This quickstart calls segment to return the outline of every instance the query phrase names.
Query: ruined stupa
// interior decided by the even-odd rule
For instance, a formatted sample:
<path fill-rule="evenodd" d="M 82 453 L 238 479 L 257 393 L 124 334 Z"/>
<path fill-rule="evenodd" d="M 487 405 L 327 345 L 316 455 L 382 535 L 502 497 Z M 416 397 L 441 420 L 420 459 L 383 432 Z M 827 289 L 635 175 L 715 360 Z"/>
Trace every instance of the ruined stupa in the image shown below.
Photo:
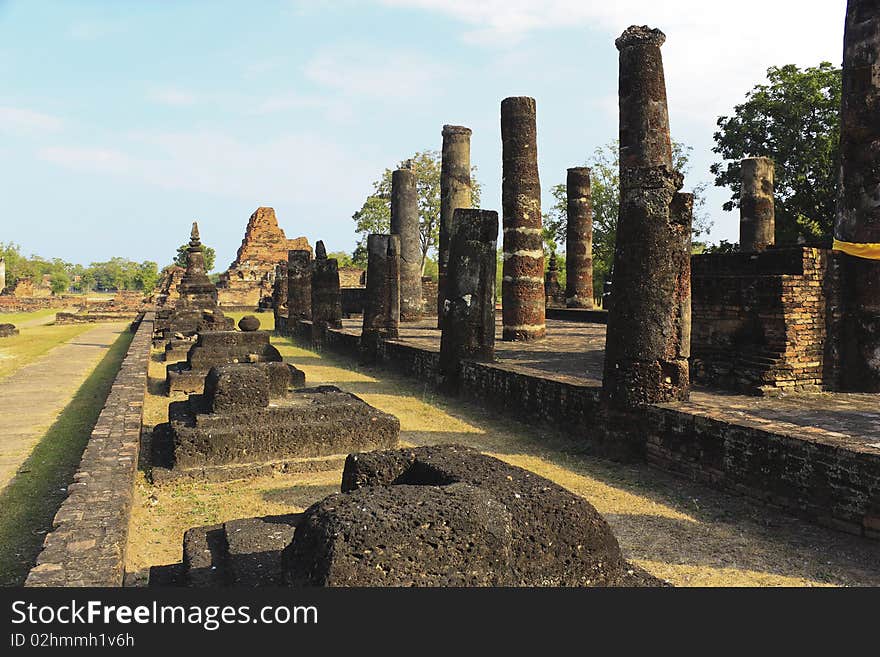
<path fill-rule="evenodd" d="M 284 232 L 278 225 L 274 209 L 270 207 L 259 207 L 251 216 L 248 222 L 244 238 L 234 261 L 226 272 L 221 275 L 218 284 L 219 304 L 226 308 L 254 309 L 261 305 L 267 307 L 271 306 L 271 302 L 277 265 L 282 264 L 286 266 L 289 250 L 312 250 L 306 237 L 287 239 Z"/>

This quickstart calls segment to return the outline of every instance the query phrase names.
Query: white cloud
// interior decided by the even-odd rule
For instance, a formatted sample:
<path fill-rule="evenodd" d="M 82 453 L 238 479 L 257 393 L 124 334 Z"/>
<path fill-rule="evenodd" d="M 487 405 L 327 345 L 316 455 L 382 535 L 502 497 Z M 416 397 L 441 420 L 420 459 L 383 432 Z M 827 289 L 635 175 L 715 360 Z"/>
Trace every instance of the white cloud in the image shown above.
<path fill-rule="evenodd" d="M 148 92 L 147 97 L 154 102 L 173 107 L 186 107 L 194 105 L 198 100 L 196 95 L 192 92 L 172 87 L 165 88 L 155 88 Z"/>
<path fill-rule="evenodd" d="M 133 162 L 129 156 L 119 150 L 101 148 L 54 146 L 41 149 L 38 153 L 38 157 L 43 160 L 78 172 L 123 174 L 129 172 L 132 168 Z"/>
<path fill-rule="evenodd" d="M 30 109 L 6 106 L 0 106 L 0 132 L 12 134 L 29 134 L 45 132 L 56 132 L 62 128 L 63 122 L 60 118 Z"/>
<path fill-rule="evenodd" d="M 442 64 L 413 52 L 380 48 L 364 44 L 348 44 L 326 48 L 321 51 L 306 64 L 304 72 L 307 79 L 348 96 L 354 96 L 389 99 L 400 101 L 422 101 L 435 95 L 439 87 L 439 81 L 450 73 Z"/>

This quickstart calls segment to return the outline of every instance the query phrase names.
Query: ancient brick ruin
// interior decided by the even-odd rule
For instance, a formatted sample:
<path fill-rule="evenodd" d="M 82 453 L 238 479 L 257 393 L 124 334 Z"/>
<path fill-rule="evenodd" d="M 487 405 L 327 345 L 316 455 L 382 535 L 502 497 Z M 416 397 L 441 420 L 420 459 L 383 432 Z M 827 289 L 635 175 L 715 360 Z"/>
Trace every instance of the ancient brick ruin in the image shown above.
<path fill-rule="evenodd" d="M 338 264 L 336 259 L 327 257 L 326 249 L 322 241 L 318 241 L 315 250 L 315 260 L 312 265 L 311 286 L 311 308 L 313 329 L 317 337 L 329 328 L 341 328 L 342 317 L 341 296 L 339 279 Z"/>
<path fill-rule="evenodd" d="M 441 318 L 446 297 L 445 289 L 450 245 L 455 230 L 454 211 L 458 208 L 470 208 L 472 204 L 472 195 L 470 149 L 471 130 L 465 126 L 444 125 L 442 131 L 441 172 L 441 199 L 438 256 L 438 273 L 437 306 L 438 327 Z"/>
<path fill-rule="evenodd" d="M 197 223 L 193 222 L 188 250 L 186 271 L 177 287 L 178 298 L 171 309 L 167 307 L 157 310 L 155 326 L 155 340 L 166 341 L 176 337 L 184 338 L 206 330 L 232 330 L 234 320 L 226 317 L 217 305 L 217 289 L 207 276 L 204 258 Z"/>
<path fill-rule="evenodd" d="M 546 334 L 545 320 L 544 265 L 540 187 L 537 162 L 536 127 L 536 108 L 534 99 L 526 97 L 511 97 L 501 103 L 501 126 L 503 162 L 502 198 L 503 212 L 503 244 L 502 311 L 504 340 L 525 341 L 540 339 Z"/>
<path fill-rule="evenodd" d="M 841 132 L 841 172 L 835 228 L 835 248 L 842 252 L 839 257 L 841 276 L 843 319 L 840 325 L 841 386 L 847 391 L 880 392 L 880 199 L 880 89 L 880 8 L 875 0 L 849 0 L 846 14 L 842 82 Z"/>
<path fill-rule="evenodd" d="M 373 358 L 377 344 L 383 339 L 392 339 L 398 336 L 402 306 L 401 283 L 402 265 L 400 236 L 396 235 L 370 234 L 367 241 L 368 261 L 366 299 L 363 315 L 361 347 L 367 361 Z"/>
<path fill-rule="evenodd" d="M 391 234 L 396 235 L 400 243 L 400 302 L 400 321 L 411 321 L 419 319 L 422 315 L 423 296 L 422 298 L 421 254 L 417 190 L 415 173 L 410 169 L 397 169 L 392 174 L 391 209 Z"/>
<path fill-rule="evenodd" d="M 572 308 L 593 308 L 593 274 L 592 251 L 593 218 L 590 169 L 586 167 L 568 168 L 566 189 L 567 199 L 566 248 L 566 273 L 565 306 Z"/>
<path fill-rule="evenodd" d="M 398 442 L 399 424 L 397 419 L 370 406 L 357 397 L 332 386 L 304 388 L 305 379 L 300 371 L 286 363 L 221 364 L 212 368 L 205 379 L 203 394 L 190 396 L 187 402 L 172 402 L 169 408 L 169 422 L 154 434 L 154 478 L 187 478 L 233 479 L 264 472 L 333 467 L 341 456 L 352 450 L 394 447 Z"/>
<path fill-rule="evenodd" d="M 226 308 L 255 309 L 261 305 L 267 307 L 271 305 L 275 276 L 276 266 L 281 263 L 287 263 L 289 250 L 306 250 L 311 252 L 311 247 L 305 237 L 287 239 L 283 230 L 279 227 L 274 209 L 270 207 L 259 207 L 249 218 L 244 237 L 235 259 L 227 271 L 221 274 L 218 284 L 218 298 L 220 305 Z"/>
<path fill-rule="evenodd" d="M 687 399 L 689 387 L 689 357 L 691 312 L 690 271 L 692 195 L 679 192 L 683 181 L 682 175 L 673 169 L 664 74 L 660 49 L 666 38 L 659 30 L 633 26 L 627 29 L 616 42 L 620 55 L 620 173 L 621 197 L 614 258 L 614 304 L 609 312 L 603 387 L 607 399 L 615 405 L 632 405 Z"/>
<path fill-rule="evenodd" d="M 455 220 L 457 228 L 451 240 L 447 273 L 446 306 L 441 318 L 441 334 L 439 364 L 440 387 L 454 390 L 459 382 L 462 360 L 494 361 L 495 331 L 496 248 L 498 229 L 497 212 L 485 210 L 457 209 Z"/>

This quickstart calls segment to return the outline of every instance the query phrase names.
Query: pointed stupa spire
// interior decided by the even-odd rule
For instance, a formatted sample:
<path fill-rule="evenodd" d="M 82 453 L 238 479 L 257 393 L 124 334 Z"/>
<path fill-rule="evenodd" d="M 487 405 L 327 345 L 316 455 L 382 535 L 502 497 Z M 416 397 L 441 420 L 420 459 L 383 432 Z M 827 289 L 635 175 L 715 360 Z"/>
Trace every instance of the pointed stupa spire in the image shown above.
<path fill-rule="evenodd" d="M 190 241 L 190 246 L 195 247 L 200 247 L 200 237 L 199 232 L 198 225 L 195 220 L 192 224 L 191 234 Z"/>

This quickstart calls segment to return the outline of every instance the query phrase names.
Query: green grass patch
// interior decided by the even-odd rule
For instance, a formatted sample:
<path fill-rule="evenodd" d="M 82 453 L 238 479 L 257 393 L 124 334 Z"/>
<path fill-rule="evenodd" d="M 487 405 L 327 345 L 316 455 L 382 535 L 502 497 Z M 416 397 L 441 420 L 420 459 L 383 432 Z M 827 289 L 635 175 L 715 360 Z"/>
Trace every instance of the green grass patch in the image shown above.
<path fill-rule="evenodd" d="M 9 323 L 16 324 L 49 316 L 51 316 L 58 312 L 57 308 L 52 309 L 44 309 L 31 312 L 4 313 L 0 313 L 0 323 Z"/>
<path fill-rule="evenodd" d="M 0 494 L 0 586 L 17 586 L 23 583 L 39 552 L 45 535 L 51 529 L 54 516 L 67 494 L 66 487 L 70 482 L 133 337 L 132 333 L 125 331 L 118 338 L 20 468 L 18 473 Z"/>
<path fill-rule="evenodd" d="M 0 379 L 4 378 L 25 365 L 35 360 L 55 347 L 70 340 L 95 326 L 88 324 L 78 325 L 45 325 L 21 329 L 19 335 L 3 338 L 0 342 Z"/>

